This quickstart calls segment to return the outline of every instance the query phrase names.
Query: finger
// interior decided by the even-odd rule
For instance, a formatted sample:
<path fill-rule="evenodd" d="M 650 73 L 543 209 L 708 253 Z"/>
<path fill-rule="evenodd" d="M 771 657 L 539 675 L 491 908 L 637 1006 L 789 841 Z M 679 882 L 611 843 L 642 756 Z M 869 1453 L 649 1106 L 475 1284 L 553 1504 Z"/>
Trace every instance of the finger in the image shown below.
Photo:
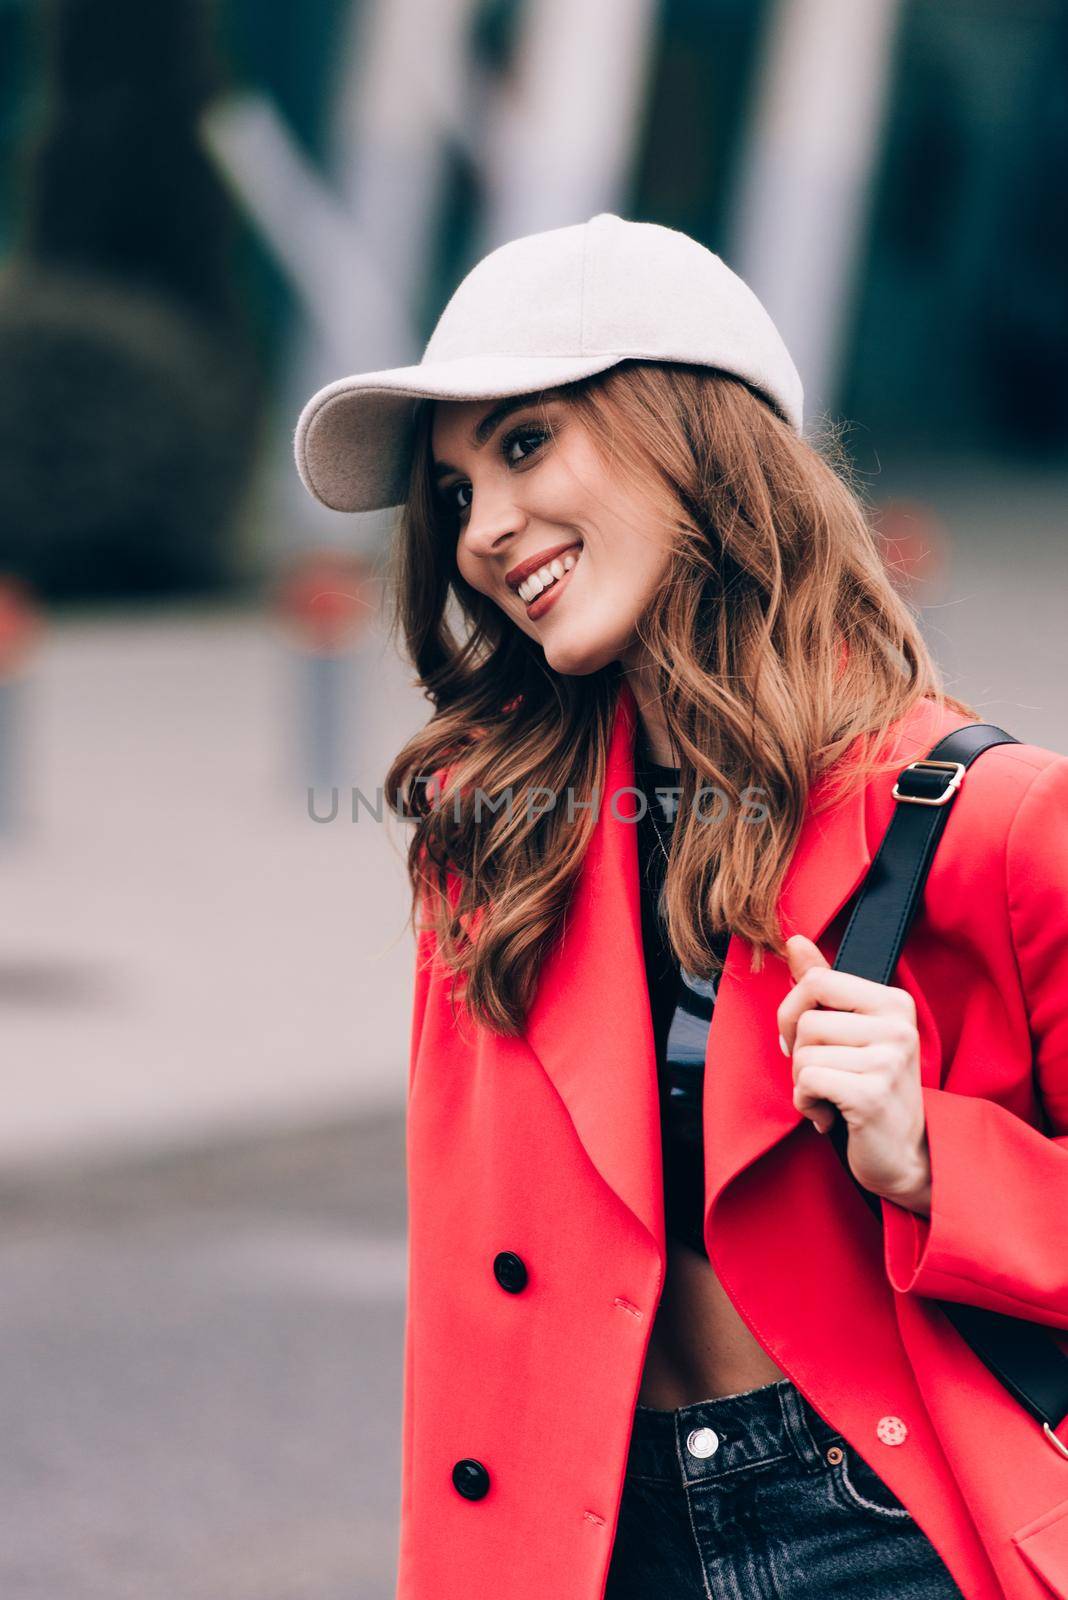
<path fill-rule="evenodd" d="M 829 968 L 813 966 L 809 968 L 784 998 L 777 1010 L 777 1026 L 791 1047 L 798 1017 L 805 1011 L 818 1007 L 873 1016 L 890 1013 L 915 1017 L 915 1003 L 907 991 Z"/>
<path fill-rule="evenodd" d="M 805 1120 L 809 1121 L 817 1133 L 826 1134 L 830 1132 L 838 1114 L 837 1109 L 833 1103 L 825 1100 L 818 1100 L 812 1106 L 796 1107 L 799 1113 Z"/>
<path fill-rule="evenodd" d="M 850 1070 L 828 1065 L 803 1063 L 795 1078 L 793 1093 L 794 1106 L 803 1111 L 823 1100 L 831 1101 L 846 1118 L 851 1116 L 861 1122 L 873 1114 L 882 1097 L 880 1087 L 872 1082 L 871 1078 Z"/>
<path fill-rule="evenodd" d="M 786 939 L 785 946 L 790 970 L 795 979 L 799 979 L 810 965 L 829 967 L 830 964 L 815 942 L 800 934 L 795 934 Z"/>
<path fill-rule="evenodd" d="M 822 1009 L 810 1009 L 801 1013 L 796 1024 L 793 1041 L 795 1050 L 804 1045 L 838 1045 L 859 1047 L 878 1042 L 891 1042 L 898 1037 L 898 1020 L 884 1016 Z"/>
<path fill-rule="evenodd" d="M 867 1012 L 892 1011 L 915 1015 L 915 1002 L 909 992 L 900 986 L 882 983 L 829 967 L 812 966 L 799 981 L 798 986 L 805 986 L 813 993 L 820 1003 L 836 1009 Z"/>
<path fill-rule="evenodd" d="M 812 1124 L 816 1131 L 822 1134 L 828 1133 L 833 1126 L 837 1113 L 837 1108 L 832 1101 L 822 1100 L 816 1101 L 811 1107 L 807 1107 L 800 1113 Z"/>
<path fill-rule="evenodd" d="M 889 1059 L 881 1044 L 870 1046 L 819 1045 L 806 1044 L 795 1048 L 792 1059 L 792 1077 L 795 1085 L 803 1069 L 828 1069 L 852 1077 L 862 1076 L 871 1077 L 875 1074 L 884 1074 L 889 1064 Z"/>

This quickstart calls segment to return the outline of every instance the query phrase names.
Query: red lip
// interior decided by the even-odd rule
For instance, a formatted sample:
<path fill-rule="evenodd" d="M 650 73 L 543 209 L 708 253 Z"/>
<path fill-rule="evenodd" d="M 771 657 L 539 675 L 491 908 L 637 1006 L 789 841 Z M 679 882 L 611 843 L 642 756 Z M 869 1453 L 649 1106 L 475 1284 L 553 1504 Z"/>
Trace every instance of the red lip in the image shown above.
<path fill-rule="evenodd" d="M 510 589 L 517 592 L 520 585 L 525 579 L 552 560 L 570 550 L 581 548 L 581 541 L 572 541 L 546 549 L 506 572 L 504 581 Z"/>

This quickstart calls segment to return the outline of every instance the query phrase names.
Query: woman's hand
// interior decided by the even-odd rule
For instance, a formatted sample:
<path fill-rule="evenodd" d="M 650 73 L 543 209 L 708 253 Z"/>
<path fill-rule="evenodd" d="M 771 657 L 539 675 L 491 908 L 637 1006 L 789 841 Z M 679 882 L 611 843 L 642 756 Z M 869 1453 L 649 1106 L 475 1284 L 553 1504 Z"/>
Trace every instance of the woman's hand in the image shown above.
<path fill-rule="evenodd" d="M 838 1106 L 848 1127 L 847 1159 L 857 1182 L 870 1191 L 920 1213 L 929 1213 L 931 1173 L 920 1072 L 919 1040 L 914 999 L 904 990 L 833 970 L 813 940 L 795 934 L 785 943 L 794 986 L 776 1011 L 782 1049 L 793 1058 L 794 1105 L 823 1133 L 834 1123 L 833 1107 Z"/>

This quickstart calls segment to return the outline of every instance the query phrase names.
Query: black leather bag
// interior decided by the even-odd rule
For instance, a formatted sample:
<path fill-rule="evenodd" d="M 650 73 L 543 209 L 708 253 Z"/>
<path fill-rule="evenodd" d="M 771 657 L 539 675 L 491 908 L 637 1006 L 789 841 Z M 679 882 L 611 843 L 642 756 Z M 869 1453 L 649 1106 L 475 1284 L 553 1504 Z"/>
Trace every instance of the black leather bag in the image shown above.
<path fill-rule="evenodd" d="M 925 758 L 908 763 L 899 774 L 892 792 L 898 806 L 859 892 L 832 968 L 889 985 L 911 924 L 919 906 L 936 847 L 968 767 L 989 747 L 1018 740 L 993 724 L 964 725 L 939 741 Z M 938 1300 L 938 1304 L 978 1356 L 1040 1424 L 1049 1443 L 1068 1460 L 1068 1448 L 1053 1433 L 1068 1414 L 1068 1359 L 1042 1325 L 966 1304 Z M 881 1223 L 880 1198 L 855 1181 L 847 1160 L 848 1126 L 837 1108 L 829 1137 L 858 1190 Z"/>

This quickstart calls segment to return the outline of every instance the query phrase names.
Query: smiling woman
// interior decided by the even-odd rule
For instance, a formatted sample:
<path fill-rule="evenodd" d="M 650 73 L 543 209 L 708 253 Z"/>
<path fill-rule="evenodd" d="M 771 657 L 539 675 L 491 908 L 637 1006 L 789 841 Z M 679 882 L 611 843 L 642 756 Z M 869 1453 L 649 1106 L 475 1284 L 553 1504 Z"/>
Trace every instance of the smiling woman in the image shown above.
<path fill-rule="evenodd" d="M 466 979 L 465 1004 L 487 1026 L 518 1029 L 538 978 L 542 945 L 558 931 L 596 819 L 577 807 L 486 817 L 454 801 L 460 794 L 526 792 L 540 785 L 557 795 L 604 793 L 604 763 L 621 678 L 635 693 L 649 756 L 680 773 L 683 816 L 663 894 L 674 951 L 692 974 L 709 979 L 719 970 L 714 939 L 726 926 L 750 939 L 757 971 L 763 951 L 786 953 L 774 908 L 803 817 L 808 784 L 857 737 L 867 739 L 851 781 L 878 769 L 878 736 L 923 696 L 939 693 L 938 676 L 915 620 L 889 580 L 867 519 L 830 439 L 822 452 L 801 439 L 748 384 L 725 372 L 692 364 L 628 360 L 592 376 L 506 402 L 422 400 L 413 421 L 409 485 L 394 553 L 395 620 L 439 713 L 396 758 L 385 784 L 392 803 L 419 816 L 410 859 L 417 887 L 427 862 L 448 861 L 459 877 L 455 912 L 439 887 L 424 899 L 444 961 Z M 430 807 L 406 795 L 417 773 L 449 770 L 448 804 Z M 718 827 L 688 823 L 693 797 L 703 785 L 727 796 Z M 775 803 L 758 829 L 744 803 L 744 790 L 760 790 Z M 445 612 L 452 598 L 465 622 L 463 638 L 453 639 Z M 477 915 L 478 940 L 460 930 Z"/>
<path fill-rule="evenodd" d="M 682 233 L 607 215 L 509 243 L 476 264 L 447 304 L 419 365 L 337 380 L 306 405 L 296 451 L 305 484 L 325 503 L 350 511 L 400 503 L 393 556 L 394 621 L 434 715 L 395 757 L 384 784 L 391 806 L 413 823 L 409 864 L 418 945 L 408 1081 L 409 1279 L 399 1600 L 462 1600 L 491 1589 L 495 1600 L 700 1600 L 712 1593 L 926 1600 L 1035 1600 L 1064 1575 L 1062 1460 L 975 1364 L 950 1322 L 923 1298 L 943 1294 L 1068 1328 L 1068 1251 L 1043 1219 L 1068 1208 L 1068 835 L 1068 760 L 1034 745 L 992 748 L 958 795 L 895 986 L 825 970 L 895 804 L 891 788 L 904 763 L 977 717 L 945 690 L 916 618 L 895 589 L 837 443 L 803 438 L 799 376 L 765 309 L 721 260 Z M 809 1135 L 836 1105 L 850 1121 L 851 1184 L 826 1140 Z M 864 1180 L 880 1207 L 886 1243 L 855 1190 Z"/>
<path fill-rule="evenodd" d="M 433 402 L 432 446 L 443 525 L 454 531 L 457 577 L 496 604 L 542 647 L 547 665 L 558 673 L 587 676 L 618 660 L 625 668 L 638 668 L 640 652 L 635 626 L 665 577 L 671 553 L 670 528 L 661 525 L 668 497 L 659 504 L 646 479 L 636 491 L 615 471 L 572 399 L 559 393 L 538 403 L 519 399 L 482 416 L 483 403 Z M 529 413 L 502 434 L 497 434 L 507 416 L 517 411 Z"/>

